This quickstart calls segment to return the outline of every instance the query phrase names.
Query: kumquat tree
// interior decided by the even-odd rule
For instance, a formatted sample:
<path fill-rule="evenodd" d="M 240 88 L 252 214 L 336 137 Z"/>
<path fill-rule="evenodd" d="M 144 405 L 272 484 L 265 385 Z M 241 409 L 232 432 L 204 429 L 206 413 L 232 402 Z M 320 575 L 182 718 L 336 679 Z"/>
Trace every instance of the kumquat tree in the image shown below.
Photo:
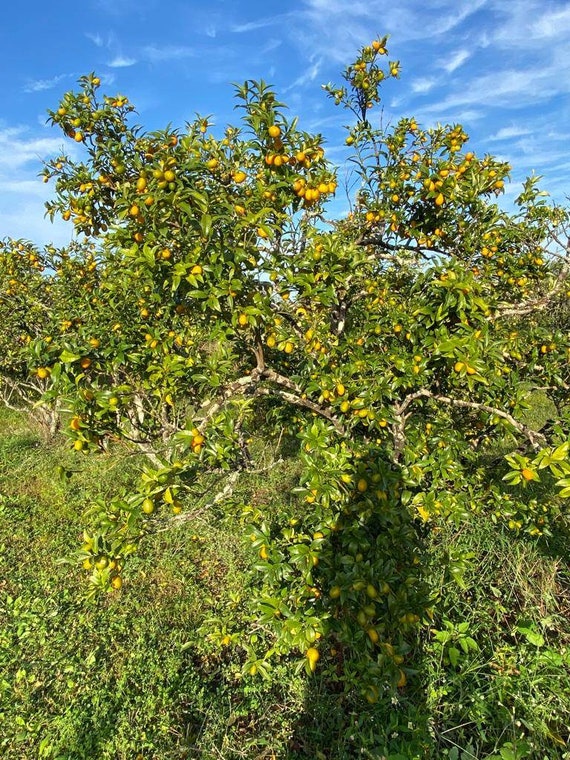
<path fill-rule="evenodd" d="M 337 170 L 327 158 L 323 135 L 305 132 L 266 83 L 249 81 L 235 91 L 241 122 L 217 136 L 208 118 L 199 117 L 185 128 L 148 132 L 133 124 L 134 107 L 125 96 L 101 97 L 99 77 L 83 76 L 78 92 L 68 92 L 50 118 L 82 151 L 78 162 L 62 155 L 45 164 L 44 179 L 55 181 L 55 196 L 47 211 L 72 223 L 78 239 L 69 249 L 39 251 L 24 241 L 5 240 L 0 254 L 2 334 L 1 381 L 4 399 L 62 414 L 70 444 L 80 453 L 103 452 L 116 440 L 146 455 L 139 488 L 88 508 L 79 556 L 93 590 L 117 592 L 129 576 L 129 559 L 144 538 L 173 521 L 192 520 L 193 505 L 204 499 L 243 518 L 244 535 L 251 538 L 251 586 L 240 601 L 240 621 L 220 620 L 208 633 L 242 659 L 244 674 L 267 674 L 278 658 L 292 654 L 308 673 L 330 666 L 346 689 L 356 689 L 372 703 L 387 685 L 403 687 L 413 668 L 407 660 L 414 631 L 431 624 L 438 607 L 422 562 L 422 535 L 448 520 L 459 524 L 467 513 L 529 536 L 547 535 L 570 492 L 569 334 L 551 315 L 566 308 L 570 255 L 568 210 L 550 202 L 533 177 L 527 180 L 510 211 L 499 205 L 511 167 L 490 155 L 475 155 L 460 124 L 424 129 L 411 117 L 383 127 L 376 115 L 384 80 L 399 77 L 399 62 L 388 60 L 387 37 L 365 46 L 343 73 L 343 84 L 323 88 L 335 105 L 346 110 L 356 185 L 348 215 L 331 219 L 326 207 L 338 188 Z M 297 450 L 301 473 L 277 518 L 239 489 L 241 473 L 275 467 L 286 448 Z M 447 572 L 459 582 L 466 560 L 449 547 Z M 552 411 L 538 419 L 531 412 L 538 394 Z M 538 499 L 535 483 L 549 485 Z"/>

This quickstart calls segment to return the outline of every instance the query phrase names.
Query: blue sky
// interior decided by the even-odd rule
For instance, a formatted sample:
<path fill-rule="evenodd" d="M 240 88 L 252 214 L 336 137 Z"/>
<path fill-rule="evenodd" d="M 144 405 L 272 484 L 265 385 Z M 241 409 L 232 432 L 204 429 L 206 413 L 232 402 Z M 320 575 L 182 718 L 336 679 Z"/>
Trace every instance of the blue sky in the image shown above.
<path fill-rule="evenodd" d="M 73 88 L 79 75 L 95 71 L 102 79 L 105 94 L 126 94 L 138 109 L 137 121 L 150 131 L 170 124 L 181 127 L 197 113 L 214 115 L 218 126 L 236 120 L 231 82 L 262 78 L 276 87 L 279 96 L 301 120 L 301 128 L 322 132 L 327 138 L 328 158 L 340 163 L 346 158 L 342 125 L 347 123 L 347 113 L 335 108 L 320 89 L 323 82 L 340 82 L 339 72 L 360 46 L 388 32 L 390 59 L 401 60 L 401 80 L 387 83 L 384 98 L 384 119 L 415 115 L 423 127 L 445 122 L 461 122 L 471 136 L 470 148 L 480 153 L 491 152 L 513 164 L 513 183 L 507 188 L 506 203 L 516 195 L 521 180 L 533 171 L 544 176 L 542 184 L 561 203 L 570 193 L 570 3 L 559 0 L 297 0 L 282 2 L 254 0 L 185 0 L 85 0 L 74 2 L 28 0 L 27 4 L 4 3 L 0 33 L 3 60 L 0 75 L 0 236 L 26 237 L 37 242 L 68 242 L 72 225 L 43 220 L 43 205 L 51 190 L 37 178 L 42 159 L 60 152 L 64 141 L 57 130 L 46 125 L 46 109 L 56 106 L 63 92 Z M 69 154 L 80 149 L 65 142 Z"/>

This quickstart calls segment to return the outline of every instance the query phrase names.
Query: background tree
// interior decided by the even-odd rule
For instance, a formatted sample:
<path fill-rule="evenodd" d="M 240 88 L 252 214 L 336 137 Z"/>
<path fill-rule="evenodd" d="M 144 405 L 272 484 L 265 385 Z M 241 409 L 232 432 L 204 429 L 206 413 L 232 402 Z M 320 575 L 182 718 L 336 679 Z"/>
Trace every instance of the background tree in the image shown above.
<path fill-rule="evenodd" d="M 384 79 L 399 76 L 399 63 L 387 60 L 386 37 L 364 47 L 343 74 L 345 84 L 324 89 L 356 119 L 347 130 L 359 182 L 349 216 L 328 221 L 324 206 L 338 186 L 334 169 L 326 159 L 323 138 L 300 130 L 265 83 L 248 82 L 236 91 L 243 122 L 216 138 L 207 119 L 199 117 L 185 129 L 146 133 L 128 121 L 133 108 L 124 96 L 98 98 L 99 78 L 83 77 L 79 93 L 67 93 L 51 118 L 72 139 L 86 145 L 82 163 L 60 157 L 46 165 L 45 178 L 56 178 L 56 200 L 48 206 L 96 244 L 96 281 L 70 306 L 78 316 L 49 343 L 47 367 L 56 393 L 73 413 L 68 430 L 76 449 L 104 448 L 108 439 L 121 437 L 138 445 L 150 457 L 137 490 L 91 510 L 80 556 L 96 588 L 121 588 L 124 561 L 145 534 L 207 492 L 226 509 L 242 508 L 254 554 L 252 588 L 243 600 L 255 625 L 231 633 L 246 654 L 244 669 L 264 673 L 275 656 L 297 649 L 308 672 L 315 670 L 323 650 L 335 660 L 346 687 L 358 686 L 372 702 L 386 677 L 405 685 L 411 631 L 434 614 L 421 553 L 421 534 L 441 520 L 458 520 L 469 511 L 537 536 L 547 531 L 560 502 L 526 487 L 533 481 L 553 482 L 562 496 L 570 495 L 568 452 L 568 335 L 536 317 L 565 291 L 568 272 L 568 211 L 548 203 L 531 177 L 509 213 L 497 204 L 511 168 L 504 162 L 466 150 L 467 136 L 459 124 L 424 130 L 410 117 L 390 127 L 373 127 L 372 116 Z M 297 445 L 301 472 L 287 511 L 274 518 L 232 493 L 242 471 L 260 466 L 255 457 L 270 441 Z M 530 414 L 534 393 L 545 393 L 553 412 L 538 422 Z M 449 550 L 449 570 L 459 581 L 464 561 Z"/>

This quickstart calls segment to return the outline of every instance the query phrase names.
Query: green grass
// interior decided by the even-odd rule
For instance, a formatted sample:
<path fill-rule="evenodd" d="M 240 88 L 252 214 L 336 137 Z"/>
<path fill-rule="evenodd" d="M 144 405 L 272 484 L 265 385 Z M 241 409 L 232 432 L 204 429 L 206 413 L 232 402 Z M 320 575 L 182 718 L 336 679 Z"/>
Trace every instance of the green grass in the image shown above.
<path fill-rule="evenodd" d="M 441 527 L 426 536 L 427 569 L 437 600 L 434 619 L 420 631 L 409 659 L 413 672 L 404 690 L 386 689 L 375 706 L 361 701 L 357 694 L 345 694 L 335 678 L 335 665 L 324 657 L 314 678 L 298 673 L 295 657 L 277 664 L 268 681 L 242 676 L 243 654 L 238 646 L 222 647 L 207 635 L 233 616 L 237 627 L 247 625 L 243 602 L 250 580 L 247 569 L 252 555 L 239 521 L 213 509 L 145 540 L 141 554 L 128 563 L 123 591 L 91 602 L 84 601 L 84 577 L 74 566 L 57 561 L 76 549 L 81 535 L 81 513 L 93 499 L 110 495 L 137 476 L 137 460 L 122 449 L 98 458 L 74 454 L 64 442 L 48 444 L 35 434 L 22 416 L 0 411 L 0 756 L 5 760 L 123 760 L 307 758 L 439 759 L 464 760 L 529 758 L 539 760 L 570 758 L 570 539 L 562 522 L 552 537 L 533 541 L 476 518 L 458 527 Z M 287 497 L 299 470 L 292 450 L 291 457 L 273 471 L 249 478 L 243 491 L 252 505 L 274 513 Z M 455 555 L 468 557 L 463 589 L 442 570 L 444 552 L 452 548 Z M 60 465 L 73 474 L 57 478 Z"/>

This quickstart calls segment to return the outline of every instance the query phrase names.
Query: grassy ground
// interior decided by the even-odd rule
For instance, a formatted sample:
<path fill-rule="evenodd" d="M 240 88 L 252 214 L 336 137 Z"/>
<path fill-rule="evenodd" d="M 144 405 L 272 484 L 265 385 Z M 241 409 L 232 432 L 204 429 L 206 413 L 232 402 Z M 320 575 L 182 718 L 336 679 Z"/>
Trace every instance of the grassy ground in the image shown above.
<path fill-rule="evenodd" d="M 384 692 L 375 706 L 339 692 L 326 661 L 311 680 L 298 673 L 294 659 L 276 666 L 269 681 L 242 677 L 239 647 L 222 647 L 207 637 L 229 613 L 242 616 L 240 600 L 247 591 L 246 569 L 251 558 L 239 521 L 211 512 L 147 539 L 142 555 L 129 564 L 123 591 L 93 602 L 82 601 L 83 577 L 73 566 L 57 561 L 77 548 L 83 508 L 95 498 L 110 494 L 137 475 L 137 461 L 120 450 L 106 457 L 86 457 L 70 452 L 66 444 L 47 444 L 30 429 L 24 417 L 0 411 L 0 756 L 6 760 L 137 760 L 265 758 L 332 758 L 491 760 L 570 758 L 570 539 L 561 524 L 555 539 L 533 541 L 476 521 L 428 535 L 431 580 L 439 598 L 433 626 L 419 633 L 412 658 L 416 670 L 405 689 Z M 276 510 L 295 476 L 295 460 L 246 484 L 252 502 Z M 442 554 L 450 548 L 469 559 L 462 589 L 442 571 Z M 74 473 L 61 481 L 56 474 L 60 464 Z"/>

